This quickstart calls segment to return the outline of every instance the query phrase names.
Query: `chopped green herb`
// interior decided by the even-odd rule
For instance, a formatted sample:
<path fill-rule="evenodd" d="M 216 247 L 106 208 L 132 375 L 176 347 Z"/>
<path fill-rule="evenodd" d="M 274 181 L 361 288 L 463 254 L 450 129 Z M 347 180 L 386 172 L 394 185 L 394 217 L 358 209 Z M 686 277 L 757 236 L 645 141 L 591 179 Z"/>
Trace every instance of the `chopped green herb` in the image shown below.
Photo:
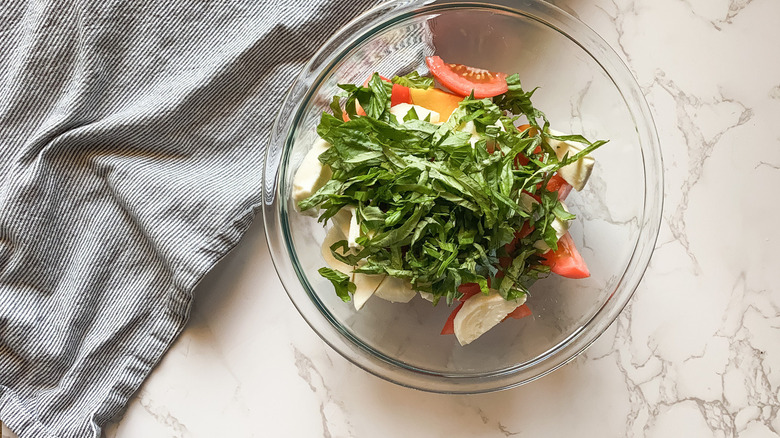
<path fill-rule="evenodd" d="M 386 274 L 409 281 L 415 290 L 432 294 L 434 303 L 443 298 L 449 303 L 460 297 L 458 285 L 475 282 L 486 295 L 489 281 L 507 301 L 523 296 L 534 281 L 550 273 L 550 268 L 542 264 L 544 250 L 534 247 L 534 242 L 543 241 L 551 248 L 556 249 L 558 237 L 552 221 L 569 221 L 575 216 L 565 210 L 555 193 L 546 189 L 550 177 L 563 166 L 574 162 L 606 143 L 602 141 L 591 143 L 581 136 L 557 136 L 549 134 L 549 120 L 530 102 L 535 90 L 524 92 L 517 74 L 507 78 L 508 92 L 491 99 L 465 98 L 446 122 L 437 125 L 418 118 L 417 111 L 409 111 L 401 121 L 390 113 L 391 84 L 374 74 L 365 87 L 349 84 L 339 86 L 344 92 L 334 97 L 330 106 L 332 113 L 323 113 L 317 132 L 331 147 L 318 158 L 332 170 L 332 178 L 313 195 L 299 203 L 300 210 L 321 208 L 320 221 L 328 221 L 344 207 L 352 206 L 362 232 L 357 241 L 361 248 L 349 249 L 345 240 L 330 247 L 335 258 L 352 266 L 355 273 Z M 338 296 L 347 301 L 356 288 L 347 274 L 331 268 L 321 268 L 318 273 L 332 282 Z M 585 145 L 582 151 L 558 160 L 547 139 L 579 142 Z M 391 82 L 414 88 L 431 88 L 434 80 L 415 73 L 393 78 Z M 533 129 L 518 130 L 514 126 L 519 116 L 526 118 Z M 472 145 L 471 134 L 462 130 L 470 122 L 481 138 Z M 534 204 L 523 203 L 522 195 L 538 199 Z M 521 238 L 518 231 L 525 226 L 532 231 Z M 357 103 L 365 110 L 365 116 L 357 116 Z M 527 156 L 527 164 L 521 165 L 516 156 Z M 349 121 L 343 121 L 343 112 L 349 116 Z"/>
<path fill-rule="evenodd" d="M 432 88 L 434 84 L 433 78 L 430 77 L 420 76 L 418 72 L 414 71 L 404 76 L 396 76 L 391 79 L 392 83 L 412 88 L 425 89 Z"/>

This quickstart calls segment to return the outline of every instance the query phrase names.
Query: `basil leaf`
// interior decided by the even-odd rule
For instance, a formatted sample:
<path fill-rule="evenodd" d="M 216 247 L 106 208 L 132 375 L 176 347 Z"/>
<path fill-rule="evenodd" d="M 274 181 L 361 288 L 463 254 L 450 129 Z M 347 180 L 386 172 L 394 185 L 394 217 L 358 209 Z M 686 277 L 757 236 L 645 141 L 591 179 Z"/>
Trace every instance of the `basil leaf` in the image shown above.
<path fill-rule="evenodd" d="M 434 83 L 433 78 L 430 77 L 420 76 L 418 72 L 414 71 L 404 76 L 394 76 L 391 80 L 392 83 L 397 84 L 411 88 L 424 89 L 428 89 L 433 87 Z"/>
<path fill-rule="evenodd" d="M 351 300 L 350 294 L 355 292 L 356 288 L 356 285 L 350 281 L 348 276 L 340 271 L 324 267 L 318 270 L 319 274 L 330 281 L 334 286 L 337 296 L 346 302 Z"/>

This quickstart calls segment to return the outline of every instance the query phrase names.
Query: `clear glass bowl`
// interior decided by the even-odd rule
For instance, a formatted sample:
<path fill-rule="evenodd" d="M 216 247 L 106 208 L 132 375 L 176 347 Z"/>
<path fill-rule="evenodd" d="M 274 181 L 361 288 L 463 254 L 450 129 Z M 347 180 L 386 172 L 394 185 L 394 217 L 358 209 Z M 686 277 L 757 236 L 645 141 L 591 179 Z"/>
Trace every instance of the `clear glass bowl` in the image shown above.
<path fill-rule="evenodd" d="M 662 163 L 655 125 L 639 88 L 628 69 L 602 39 L 581 22 L 546 2 L 533 0 L 474 2 L 445 0 L 424 2 L 396 1 L 376 7 L 345 26 L 308 63 L 289 91 L 272 132 L 264 170 L 263 209 L 266 235 L 275 267 L 295 307 L 321 338 L 354 364 L 380 377 L 405 386 L 442 393 L 478 393 L 517 386 L 540 377 L 564 365 L 594 342 L 613 322 L 632 296 L 647 266 L 657 238 L 662 208 Z M 442 303 L 436 307 L 418 297 L 407 304 L 392 304 L 374 296 L 359 313 L 336 296 L 330 283 L 319 276 L 316 269 L 325 265 L 319 248 L 326 232 L 313 218 L 296 213 L 291 197 L 291 186 L 295 171 L 316 138 L 315 129 L 339 83 L 361 83 L 375 70 L 386 76 L 414 71 L 427 72 L 423 57 L 437 53 L 446 61 L 520 75 L 525 88 L 539 87 L 533 99 L 558 131 L 584 134 L 589 138 L 611 140 L 595 153 L 596 165 L 586 189 L 571 194 L 566 203 L 577 216 L 570 231 L 591 271 L 591 278 L 571 281 L 554 275 L 535 284 L 527 301 L 534 316 L 503 322 L 465 348 L 453 337 L 438 334 L 451 309 Z"/>

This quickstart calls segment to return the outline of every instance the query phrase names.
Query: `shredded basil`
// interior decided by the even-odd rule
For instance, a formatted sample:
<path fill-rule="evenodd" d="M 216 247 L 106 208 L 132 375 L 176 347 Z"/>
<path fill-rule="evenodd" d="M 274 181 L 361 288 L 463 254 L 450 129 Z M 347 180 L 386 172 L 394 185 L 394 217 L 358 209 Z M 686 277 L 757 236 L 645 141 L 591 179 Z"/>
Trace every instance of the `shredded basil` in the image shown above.
<path fill-rule="evenodd" d="M 531 102 L 534 90 L 525 93 L 516 74 L 507 78 L 508 92 L 490 99 L 465 98 L 447 121 L 438 125 L 419 119 L 416 112 L 409 112 L 403 121 L 390 114 L 391 84 L 374 74 L 365 87 L 349 84 L 339 86 L 344 91 L 332 99 L 331 113 L 323 113 L 316 132 L 332 146 L 318 158 L 332 169 L 332 179 L 310 197 L 299 203 L 299 209 L 321 208 L 320 221 L 327 221 L 345 206 L 353 206 L 363 233 L 358 239 L 360 250 L 349 250 L 346 241 L 337 242 L 330 248 L 337 259 L 354 267 L 354 273 L 385 274 L 410 281 L 415 290 L 432 294 L 436 303 L 443 297 L 448 304 L 461 295 L 456 288 L 463 283 L 478 283 L 484 293 L 488 294 L 488 280 L 508 300 L 525 295 L 533 282 L 549 273 L 549 267 L 541 264 L 543 251 L 534 247 L 534 242 L 541 240 L 555 250 L 558 242 L 551 221 L 573 219 L 546 185 L 553 173 L 603 145 L 604 141 L 591 143 L 582 136 L 556 136 L 548 134 L 549 120 Z M 346 274 L 330 268 L 321 268 L 320 274 L 332 282 L 339 297 L 347 301 L 356 288 Z M 548 142 L 549 138 L 585 144 L 582 151 L 559 161 Z M 391 82 L 417 88 L 430 88 L 433 80 L 415 73 L 395 78 Z M 459 131 L 466 122 L 473 122 L 482 139 L 472 146 L 469 133 Z M 518 241 L 510 253 L 506 248 L 526 222 L 534 230 Z M 528 210 L 523 208 L 519 198 L 523 192 L 541 200 Z M 521 131 L 514 126 L 521 115 L 534 128 Z M 530 158 L 527 165 L 519 165 L 515 158 L 519 153 Z M 356 102 L 364 109 L 366 116 L 358 116 Z"/>

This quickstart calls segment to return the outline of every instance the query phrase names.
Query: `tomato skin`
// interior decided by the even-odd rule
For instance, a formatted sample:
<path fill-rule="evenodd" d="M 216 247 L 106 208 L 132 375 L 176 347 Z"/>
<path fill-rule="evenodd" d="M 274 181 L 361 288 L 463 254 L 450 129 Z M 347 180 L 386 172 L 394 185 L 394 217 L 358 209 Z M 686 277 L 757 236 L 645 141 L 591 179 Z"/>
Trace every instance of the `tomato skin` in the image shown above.
<path fill-rule="evenodd" d="M 531 226 L 530 221 L 525 221 L 527 222 L 524 222 L 520 230 L 516 233 L 515 234 L 516 238 L 521 239 L 527 237 L 533 231 L 533 227 Z"/>
<path fill-rule="evenodd" d="M 481 293 L 481 289 L 477 283 L 466 283 L 459 285 L 458 290 L 463 296 L 457 300 L 464 301 L 476 294 Z"/>
<path fill-rule="evenodd" d="M 548 191 L 558 191 L 558 200 L 561 201 L 565 200 L 573 188 L 573 186 L 564 180 L 560 175 L 556 173 L 550 179 L 546 187 Z"/>
<path fill-rule="evenodd" d="M 440 335 L 454 334 L 454 319 L 458 312 L 465 303 L 466 302 L 461 302 L 451 313 L 446 321 Z"/>
<path fill-rule="evenodd" d="M 517 168 L 525 167 L 530 161 L 528 157 L 519 153 L 514 159 L 514 163 Z M 529 124 L 525 124 L 517 127 L 518 130 L 522 132 L 523 131 L 529 130 L 529 135 L 535 135 L 535 128 L 532 128 Z M 533 152 L 533 154 L 541 154 L 542 150 L 541 146 L 537 146 L 537 147 Z"/>
<path fill-rule="evenodd" d="M 532 315 L 531 309 L 529 308 L 527 304 L 523 304 L 515 309 L 515 310 L 511 312 L 505 317 L 503 321 L 509 318 L 520 319 Z"/>
<path fill-rule="evenodd" d="M 507 92 L 508 88 L 506 82 L 507 75 L 503 73 L 496 73 L 481 69 L 478 69 L 458 64 L 447 64 L 438 56 L 426 57 L 426 63 L 431 73 L 442 85 L 446 87 L 454 93 L 464 97 L 470 95 L 473 91 L 475 99 L 493 97 Z"/>
<path fill-rule="evenodd" d="M 412 103 L 410 91 L 410 88 L 399 84 L 393 84 L 392 88 L 391 97 L 391 107 L 402 103 L 406 103 L 410 104 Z"/>
<path fill-rule="evenodd" d="M 567 232 L 558 240 L 558 249 L 555 251 L 549 251 L 542 255 L 543 259 L 541 263 L 550 267 L 552 272 L 567 278 L 578 279 L 586 278 L 590 276 L 589 271 L 582 257 L 578 251 L 569 232 Z"/>

